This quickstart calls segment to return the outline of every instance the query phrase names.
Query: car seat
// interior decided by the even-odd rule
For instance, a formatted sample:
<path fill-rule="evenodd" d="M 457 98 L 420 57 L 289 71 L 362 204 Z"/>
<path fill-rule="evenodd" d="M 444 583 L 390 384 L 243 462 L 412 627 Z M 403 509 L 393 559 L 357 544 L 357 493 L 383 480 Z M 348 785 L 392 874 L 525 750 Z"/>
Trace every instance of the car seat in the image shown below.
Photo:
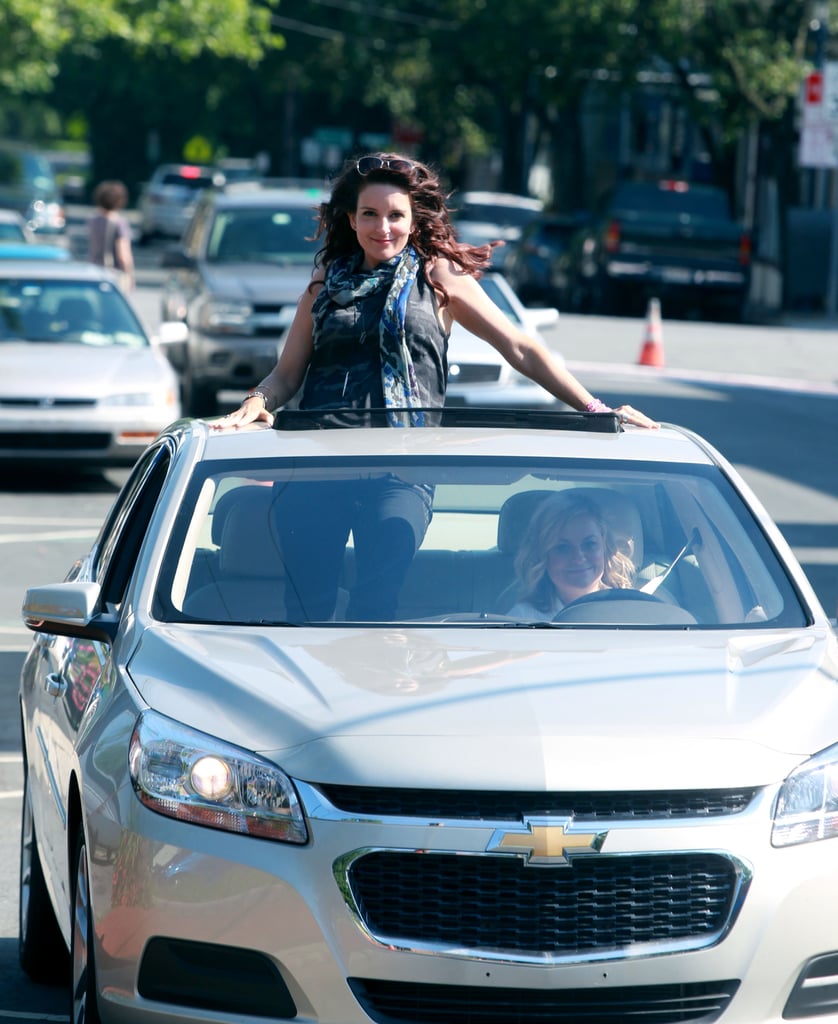
<path fill-rule="evenodd" d="M 247 485 L 228 492 L 219 500 L 213 513 L 212 538 L 219 546 L 213 563 L 204 563 L 194 581 L 212 575 L 213 579 L 188 595 L 184 603 L 184 611 L 187 615 L 222 621 L 244 621 L 281 620 L 284 616 L 284 586 L 286 578 L 284 564 L 273 527 L 273 490 L 270 486 Z"/>
<path fill-rule="evenodd" d="M 58 304 L 54 320 L 60 333 L 79 333 L 85 331 L 97 329 L 95 311 L 90 300 L 82 296 L 75 296 L 62 299 Z"/>

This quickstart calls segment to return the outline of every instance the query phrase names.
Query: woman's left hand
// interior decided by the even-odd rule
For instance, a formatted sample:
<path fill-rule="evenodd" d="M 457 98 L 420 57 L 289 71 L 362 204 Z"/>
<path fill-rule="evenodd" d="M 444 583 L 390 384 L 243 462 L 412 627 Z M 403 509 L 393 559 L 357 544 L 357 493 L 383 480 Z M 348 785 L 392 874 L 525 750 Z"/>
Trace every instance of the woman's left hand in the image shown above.
<path fill-rule="evenodd" d="M 635 409 L 629 405 L 622 405 L 614 409 L 622 423 L 628 423 L 650 429 L 660 429 L 660 424 L 650 418 L 643 413 Z"/>

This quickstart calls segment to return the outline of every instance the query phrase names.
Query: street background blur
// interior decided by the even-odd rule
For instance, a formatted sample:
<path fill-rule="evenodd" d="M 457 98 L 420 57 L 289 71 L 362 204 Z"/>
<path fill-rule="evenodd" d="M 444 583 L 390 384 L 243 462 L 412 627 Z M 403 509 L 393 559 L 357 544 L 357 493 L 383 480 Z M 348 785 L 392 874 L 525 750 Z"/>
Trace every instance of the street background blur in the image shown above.
<path fill-rule="evenodd" d="M 34 147 L 49 156 L 67 200 L 87 201 L 97 180 L 123 179 L 136 206 L 155 169 L 169 161 L 209 165 L 247 159 L 270 177 L 324 180 L 351 153 L 394 148 L 434 163 L 456 194 L 478 188 L 535 196 L 564 217 L 593 211 L 607 190 L 626 178 L 679 179 L 722 186 L 749 237 L 753 317 L 774 317 L 782 311 L 835 314 L 838 259 L 838 154 L 838 53 L 829 26 L 838 24 L 836 4 L 818 0 L 606 0 L 581 6 L 569 0 L 493 0 L 483 3 L 441 0 L 419 6 L 404 0 L 361 5 L 349 0 L 198 0 L 188 5 L 137 5 L 124 0 L 45 0 L 34 19 L 27 0 L 6 0 L 0 12 L 0 31 L 8 43 L 0 60 L 0 136 Z"/>

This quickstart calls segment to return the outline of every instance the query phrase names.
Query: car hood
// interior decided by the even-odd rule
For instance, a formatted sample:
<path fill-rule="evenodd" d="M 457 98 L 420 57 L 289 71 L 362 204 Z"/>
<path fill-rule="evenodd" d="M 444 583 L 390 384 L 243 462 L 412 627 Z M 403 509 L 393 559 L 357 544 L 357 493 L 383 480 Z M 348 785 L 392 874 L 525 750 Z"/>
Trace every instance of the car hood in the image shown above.
<path fill-rule="evenodd" d="M 0 378 L 0 392 L 4 397 L 31 398 L 101 398 L 107 394 L 134 392 L 175 382 L 174 372 L 163 354 L 154 348 L 131 348 L 119 346 L 98 346 L 66 343 L 2 342 L 0 348 L 3 369 Z"/>
<path fill-rule="evenodd" d="M 295 629 L 253 630 L 232 628 L 159 626 L 146 630 L 128 669 L 143 698 L 158 711 L 195 728 L 266 755 L 294 777 L 305 781 L 387 786 L 543 789 L 752 787 L 779 780 L 806 757 L 834 741 L 838 699 L 836 641 L 829 629 L 739 634 L 505 630 Z"/>
<path fill-rule="evenodd" d="M 307 263 L 284 266 L 279 263 L 248 262 L 217 264 L 202 264 L 201 271 L 206 292 L 218 298 L 237 299 L 252 302 L 275 303 L 296 303 L 311 279 L 311 259 Z"/>

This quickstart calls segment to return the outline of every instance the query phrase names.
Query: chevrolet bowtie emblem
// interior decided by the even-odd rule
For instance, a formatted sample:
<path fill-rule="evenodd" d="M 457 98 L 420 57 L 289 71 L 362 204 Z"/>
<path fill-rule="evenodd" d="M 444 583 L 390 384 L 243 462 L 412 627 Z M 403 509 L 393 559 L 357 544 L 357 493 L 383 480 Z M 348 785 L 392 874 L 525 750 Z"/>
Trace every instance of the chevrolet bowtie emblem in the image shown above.
<path fill-rule="evenodd" d="M 601 850 L 607 833 L 586 833 L 569 831 L 571 823 L 569 819 L 540 819 L 525 819 L 523 827 L 516 829 L 497 829 L 486 849 L 488 853 L 507 853 L 525 857 L 527 863 L 549 865 L 568 864 L 573 856 L 596 853 Z"/>

